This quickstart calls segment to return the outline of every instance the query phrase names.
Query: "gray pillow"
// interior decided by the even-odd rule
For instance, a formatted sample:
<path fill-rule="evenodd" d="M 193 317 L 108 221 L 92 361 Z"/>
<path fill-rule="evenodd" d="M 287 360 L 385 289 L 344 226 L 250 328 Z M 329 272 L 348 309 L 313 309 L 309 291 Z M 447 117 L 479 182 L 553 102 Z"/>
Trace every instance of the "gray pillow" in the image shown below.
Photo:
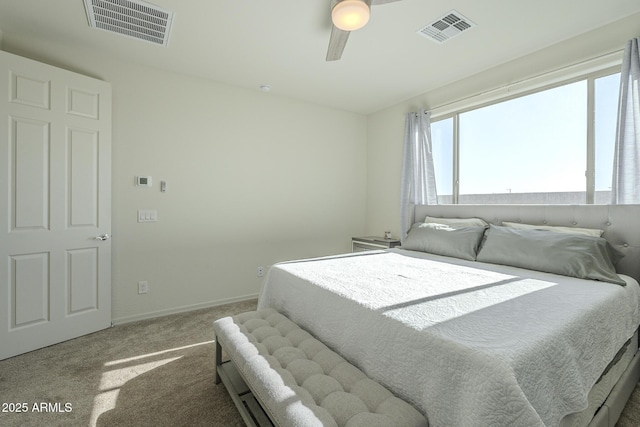
<path fill-rule="evenodd" d="M 545 230 L 529 230 L 491 225 L 485 236 L 485 239 L 477 256 L 477 261 L 518 267 L 568 276 L 603 281 L 625 286 L 625 282 L 617 275 L 614 266 L 623 255 L 617 251 L 604 239 L 600 237 L 559 233 Z"/>
<path fill-rule="evenodd" d="M 439 224 L 417 223 L 412 226 L 402 246 L 403 249 L 413 250 L 470 260 L 475 260 L 479 244 L 485 231 L 485 227 L 469 227 L 455 228 L 445 225 Z"/>

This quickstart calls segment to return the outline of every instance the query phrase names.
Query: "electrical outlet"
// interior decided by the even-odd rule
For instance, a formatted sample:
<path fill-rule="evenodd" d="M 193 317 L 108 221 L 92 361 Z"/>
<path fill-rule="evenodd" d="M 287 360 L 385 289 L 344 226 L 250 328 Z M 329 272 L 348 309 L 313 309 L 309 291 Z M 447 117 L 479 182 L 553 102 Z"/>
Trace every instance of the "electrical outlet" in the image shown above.
<path fill-rule="evenodd" d="M 138 294 L 146 294 L 148 291 L 148 282 L 146 281 L 139 281 L 138 284 Z"/>
<path fill-rule="evenodd" d="M 258 267 L 257 270 L 257 276 L 259 277 L 263 277 L 264 273 L 264 267 Z"/>

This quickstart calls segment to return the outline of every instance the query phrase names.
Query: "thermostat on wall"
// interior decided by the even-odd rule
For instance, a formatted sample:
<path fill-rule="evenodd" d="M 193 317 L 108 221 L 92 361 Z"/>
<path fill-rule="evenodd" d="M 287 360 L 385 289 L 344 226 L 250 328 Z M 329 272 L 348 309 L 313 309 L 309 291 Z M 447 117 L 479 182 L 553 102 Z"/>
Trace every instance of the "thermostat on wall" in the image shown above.
<path fill-rule="evenodd" d="M 136 185 L 139 186 L 151 187 L 152 185 L 152 177 L 150 176 L 137 176 L 136 179 Z"/>

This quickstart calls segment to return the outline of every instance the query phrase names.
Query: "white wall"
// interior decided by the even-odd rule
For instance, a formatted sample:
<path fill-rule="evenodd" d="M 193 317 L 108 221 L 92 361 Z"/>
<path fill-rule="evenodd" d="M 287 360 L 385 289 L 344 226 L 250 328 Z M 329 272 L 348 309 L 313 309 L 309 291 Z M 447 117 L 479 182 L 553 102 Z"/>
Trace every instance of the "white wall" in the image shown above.
<path fill-rule="evenodd" d="M 237 88 L 126 63 L 107 61 L 91 53 L 74 50 L 42 40 L 15 39 L 5 32 L 3 39 L 4 50 L 111 82 L 113 90 L 113 264 L 112 268 L 113 318 L 117 323 L 179 310 L 232 301 L 257 295 L 261 282 L 256 273 L 258 265 L 267 267 L 277 261 L 350 251 L 350 236 L 364 233 L 366 216 L 366 118 L 360 115 L 280 98 L 273 94 Z M 137 224 L 137 209 L 158 209 L 158 223 Z M 141 188 L 134 185 L 135 175 L 152 175 L 154 188 Z M 138 280 L 149 281 L 149 294 L 137 295 Z M 162 194 L 159 190 L 160 180 L 167 180 L 168 191 Z"/>
<path fill-rule="evenodd" d="M 429 110 L 463 99 L 528 79 L 623 49 L 629 39 L 640 36 L 640 13 L 615 22 L 572 39 L 566 40 L 542 50 L 430 92 L 422 94 L 368 116 L 367 121 L 368 136 L 367 165 L 368 174 L 367 195 L 367 234 L 378 234 L 384 229 L 390 229 L 395 237 L 400 235 L 399 217 L 400 213 L 400 185 L 405 116 L 408 112 L 417 111 L 421 108 Z M 439 62 L 446 62 L 445 58 L 439 58 Z"/>
<path fill-rule="evenodd" d="M 399 236 L 399 193 L 404 119 L 406 112 L 434 107 L 622 48 L 627 39 L 640 35 L 640 14 L 626 19 L 431 92 L 420 95 L 367 117 L 280 98 L 275 95 L 242 89 L 129 64 L 108 61 L 91 52 L 74 50 L 42 40 L 18 39 L 4 32 L 1 42 L 5 50 L 108 81 L 113 85 L 113 316 L 116 321 L 131 320 L 175 310 L 235 300 L 257 294 L 261 282 L 255 268 L 288 259 L 349 251 L 349 237 L 362 233 L 379 235 L 387 229 Z M 136 209 L 159 209 L 158 224 L 137 224 Z M 135 188 L 134 177 L 141 174 L 154 176 L 153 189 Z M 136 289 L 138 280 L 149 280 L 150 293 L 140 296 Z M 168 180 L 168 193 L 159 193 L 159 180 Z"/>

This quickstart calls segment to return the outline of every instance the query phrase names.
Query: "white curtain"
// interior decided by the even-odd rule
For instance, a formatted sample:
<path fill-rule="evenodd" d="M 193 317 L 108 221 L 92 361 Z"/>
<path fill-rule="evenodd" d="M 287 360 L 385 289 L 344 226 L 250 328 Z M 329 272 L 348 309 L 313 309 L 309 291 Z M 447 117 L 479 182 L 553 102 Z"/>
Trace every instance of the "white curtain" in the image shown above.
<path fill-rule="evenodd" d="M 640 58 L 639 37 L 627 42 L 623 59 L 621 74 L 619 103 L 612 185 L 612 204 L 640 204 Z"/>
<path fill-rule="evenodd" d="M 402 172 L 401 193 L 401 240 L 403 242 L 411 225 L 413 207 L 417 204 L 437 204 L 437 199 L 435 175 L 433 164 L 430 124 L 430 112 L 421 110 L 417 113 L 413 112 L 407 114 L 406 118 Z"/>

